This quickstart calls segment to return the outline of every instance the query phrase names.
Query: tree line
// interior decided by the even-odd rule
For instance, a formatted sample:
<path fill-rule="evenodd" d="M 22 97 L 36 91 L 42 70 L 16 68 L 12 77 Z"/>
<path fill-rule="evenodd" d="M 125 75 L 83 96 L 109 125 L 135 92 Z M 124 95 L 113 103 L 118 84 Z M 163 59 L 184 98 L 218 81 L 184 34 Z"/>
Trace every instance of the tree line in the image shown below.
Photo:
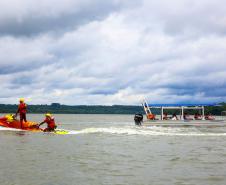
<path fill-rule="evenodd" d="M 58 103 L 53 103 L 50 105 L 28 105 L 28 113 L 46 113 L 48 112 L 58 114 L 131 114 L 140 113 L 145 114 L 142 106 L 124 105 L 114 105 L 110 106 L 96 105 L 77 105 L 73 106 L 67 105 L 62 105 Z M 205 107 L 205 111 L 206 113 L 210 113 L 214 115 L 221 115 L 221 111 L 226 111 L 226 103 L 220 103 L 220 106 L 213 106 Z M 17 110 L 18 105 L 6 104 L 0 104 L 0 113 L 15 113 Z M 180 114 L 180 112 L 175 110 L 168 110 L 167 113 L 171 114 L 175 113 Z M 155 114 L 160 114 L 160 110 L 158 109 L 154 109 L 151 111 Z M 197 112 L 197 110 L 187 110 L 188 114 L 193 114 Z"/>
<path fill-rule="evenodd" d="M 133 106 L 115 105 L 111 106 L 95 105 L 78 105 L 74 106 L 64 105 L 54 103 L 50 105 L 28 105 L 28 113 L 46 113 L 48 112 L 58 114 L 133 114 L 137 112 L 143 112 L 143 108 L 140 106 Z M 0 104 L 0 113 L 12 113 L 16 112 L 18 106 L 16 105 L 12 105 Z"/>

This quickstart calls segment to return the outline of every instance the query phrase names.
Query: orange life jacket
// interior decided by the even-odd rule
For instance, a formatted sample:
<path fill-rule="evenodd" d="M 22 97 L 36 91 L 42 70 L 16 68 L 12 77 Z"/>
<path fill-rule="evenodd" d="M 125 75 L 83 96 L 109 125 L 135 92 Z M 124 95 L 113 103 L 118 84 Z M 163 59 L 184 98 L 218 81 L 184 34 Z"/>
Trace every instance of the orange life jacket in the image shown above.
<path fill-rule="evenodd" d="M 49 117 L 45 119 L 44 122 L 47 123 L 48 127 L 49 128 L 54 129 L 55 127 L 55 122 L 54 117 Z"/>
<path fill-rule="evenodd" d="M 18 112 L 21 114 L 25 114 L 27 111 L 27 105 L 24 103 L 20 103 L 18 107 Z"/>
<path fill-rule="evenodd" d="M 150 113 L 148 114 L 147 115 L 147 119 L 154 120 L 155 119 L 155 115 Z"/>

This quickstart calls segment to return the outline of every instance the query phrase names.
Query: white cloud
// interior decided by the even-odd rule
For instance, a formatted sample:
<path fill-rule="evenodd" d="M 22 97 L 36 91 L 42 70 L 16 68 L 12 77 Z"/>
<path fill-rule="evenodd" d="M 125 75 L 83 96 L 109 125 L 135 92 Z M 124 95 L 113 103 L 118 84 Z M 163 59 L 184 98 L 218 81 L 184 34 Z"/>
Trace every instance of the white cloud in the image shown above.
<path fill-rule="evenodd" d="M 53 20 L 45 17 L 53 17 L 62 22 L 65 13 L 78 11 L 82 12 L 83 8 L 88 10 L 95 7 L 86 22 L 68 22 L 67 26 L 71 29 L 62 29 L 61 34 L 55 34 L 59 30 L 49 29 L 51 23 L 47 23 L 47 27 L 37 34 L 30 36 L 25 28 L 23 36 L 15 34 L 10 31 L 0 37 L 0 79 L 4 88 L 1 92 L 0 102 L 7 103 L 15 103 L 20 96 L 31 98 L 29 103 L 45 103 L 58 102 L 68 104 L 137 104 L 145 97 L 153 102 L 164 102 L 169 103 L 195 101 L 201 102 L 226 101 L 226 40 L 225 9 L 224 2 L 219 0 L 214 2 L 198 1 L 174 1 L 169 2 L 161 1 L 155 2 L 145 1 L 134 1 L 134 5 L 128 1 L 123 2 L 113 1 L 104 4 L 102 8 L 107 8 L 108 12 L 100 20 L 98 11 L 101 7 L 100 1 L 72 1 L 68 0 L 63 3 L 57 2 L 55 6 L 51 7 L 49 12 L 46 11 L 52 2 L 41 1 L 36 7 L 36 1 L 23 1 L 13 12 L 1 11 L 0 24 L 3 30 L 8 29 L 7 24 L 9 17 L 16 19 L 18 15 L 22 16 L 21 20 L 25 26 L 27 18 L 34 12 L 43 19 Z"/>

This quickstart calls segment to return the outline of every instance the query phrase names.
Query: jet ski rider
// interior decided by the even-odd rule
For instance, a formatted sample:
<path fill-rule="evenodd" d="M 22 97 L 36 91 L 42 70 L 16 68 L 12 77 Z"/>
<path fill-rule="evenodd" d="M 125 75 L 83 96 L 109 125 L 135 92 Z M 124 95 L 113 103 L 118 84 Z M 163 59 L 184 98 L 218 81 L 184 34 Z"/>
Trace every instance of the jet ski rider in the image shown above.
<path fill-rule="evenodd" d="M 27 122 L 26 115 L 27 110 L 27 106 L 24 102 L 24 98 L 20 98 L 19 101 L 18 109 L 15 116 L 16 118 L 19 112 L 20 116 L 20 123 L 22 129 L 23 127 L 23 121 Z"/>

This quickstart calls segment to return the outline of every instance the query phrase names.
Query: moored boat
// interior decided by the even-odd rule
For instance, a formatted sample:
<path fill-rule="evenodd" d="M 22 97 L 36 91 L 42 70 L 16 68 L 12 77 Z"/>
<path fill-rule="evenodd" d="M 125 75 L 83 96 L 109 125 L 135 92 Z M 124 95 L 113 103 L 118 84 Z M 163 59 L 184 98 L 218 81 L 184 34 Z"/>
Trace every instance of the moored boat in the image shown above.
<path fill-rule="evenodd" d="M 222 127 L 226 126 L 226 121 L 224 117 L 225 116 L 221 116 L 221 119 L 217 119 L 213 116 L 210 114 L 205 115 L 205 107 L 210 106 L 220 106 L 217 104 L 209 104 L 205 103 L 205 104 L 200 103 L 196 104 L 149 104 L 144 100 L 142 103 L 143 108 L 146 115 L 146 118 L 142 123 L 143 126 L 156 126 L 177 127 L 186 126 L 201 127 L 199 126 L 206 127 Z M 166 114 L 168 113 L 164 112 L 170 110 L 174 110 L 181 113 L 179 115 L 173 114 L 169 116 Z M 194 110 L 200 113 L 196 113 L 193 118 L 185 112 L 188 110 Z M 152 113 L 152 109 L 156 109 L 160 110 L 160 116 L 156 116 L 156 115 Z"/>

